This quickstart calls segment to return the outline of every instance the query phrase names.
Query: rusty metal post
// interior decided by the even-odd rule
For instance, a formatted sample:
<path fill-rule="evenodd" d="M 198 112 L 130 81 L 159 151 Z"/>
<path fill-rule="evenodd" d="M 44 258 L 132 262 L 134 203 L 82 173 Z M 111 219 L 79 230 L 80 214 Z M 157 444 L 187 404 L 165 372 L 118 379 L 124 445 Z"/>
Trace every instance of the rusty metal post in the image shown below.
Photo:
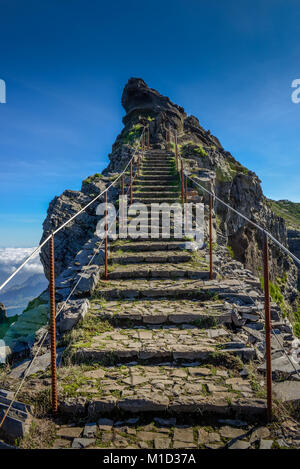
<path fill-rule="evenodd" d="M 178 148 L 177 135 L 177 131 L 175 131 L 175 151 L 176 165 L 176 169 L 178 172 Z"/>
<path fill-rule="evenodd" d="M 265 342 L 266 370 L 267 392 L 267 418 L 269 422 L 272 420 L 272 372 L 271 349 L 271 325 L 270 302 L 270 295 L 269 272 L 269 259 L 268 238 L 265 232 L 263 235 L 263 250 L 264 272 L 264 286 L 265 308 Z"/>
<path fill-rule="evenodd" d="M 104 277 L 106 281 L 108 278 L 108 234 L 107 229 L 108 231 L 107 220 L 107 190 L 105 193 L 105 210 L 104 214 L 105 218 L 105 257 L 105 268 Z"/>
<path fill-rule="evenodd" d="M 53 234 L 49 240 L 49 282 L 50 304 L 50 335 L 51 357 L 51 377 L 52 385 L 51 389 L 52 399 L 52 412 L 56 415 L 58 408 L 57 380 L 56 363 L 56 323 L 55 318 L 56 314 L 55 305 L 55 280 L 54 257 L 54 239 Z"/>
<path fill-rule="evenodd" d="M 133 200 L 132 182 L 133 177 L 132 172 L 132 161 L 131 159 L 130 168 L 130 204 L 132 204 Z"/>
<path fill-rule="evenodd" d="M 122 210 L 121 217 L 121 227 L 123 232 L 124 226 L 124 174 L 122 175 L 121 184 L 121 191 L 122 195 L 121 210 Z"/>
<path fill-rule="evenodd" d="M 183 177 L 184 179 L 183 170 L 183 163 L 181 159 L 181 194 L 182 204 L 184 204 L 184 181 Z"/>
<path fill-rule="evenodd" d="M 187 201 L 188 201 L 187 198 L 187 176 L 185 176 L 185 204 L 186 204 L 185 215 L 186 229 L 188 232 L 188 216 Z"/>
<path fill-rule="evenodd" d="M 209 279 L 212 280 L 213 278 L 213 258 L 212 239 L 212 203 L 213 199 L 211 195 L 209 197 L 209 265 L 210 263 Z"/>

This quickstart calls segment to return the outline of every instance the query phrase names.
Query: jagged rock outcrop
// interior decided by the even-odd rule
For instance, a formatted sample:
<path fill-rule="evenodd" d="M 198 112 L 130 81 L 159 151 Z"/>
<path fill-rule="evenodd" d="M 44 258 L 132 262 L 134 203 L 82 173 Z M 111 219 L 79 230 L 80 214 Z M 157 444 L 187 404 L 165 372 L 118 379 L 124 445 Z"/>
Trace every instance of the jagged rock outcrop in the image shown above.
<path fill-rule="evenodd" d="M 0 324 L 2 323 L 6 320 L 7 316 L 5 307 L 3 303 L 0 303 Z"/>
<path fill-rule="evenodd" d="M 43 224 L 43 234 L 41 242 L 52 232 L 61 225 L 68 220 L 92 200 L 96 196 L 102 192 L 111 182 L 108 178 L 98 175 L 88 178 L 83 181 L 81 191 L 65 190 L 61 196 L 55 198 L 50 202 L 46 218 Z M 86 210 L 72 221 L 62 230 L 55 235 L 55 241 L 54 245 L 55 253 L 55 275 L 58 276 L 70 263 L 82 247 L 89 239 L 93 237 L 99 218 L 96 214 L 96 208 L 99 203 L 104 201 L 102 196 Z M 46 277 L 49 278 L 48 262 L 49 256 L 47 244 L 42 250 L 40 256 L 44 269 Z M 115 198 L 118 192 L 112 188 L 109 198 Z"/>
<path fill-rule="evenodd" d="M 54 229 L 87 203 L 92 193 L 103 190 L 111 174 L 121 171 L 131 158 L 144 127 L 149 125 L 150 133 L 150 141 L 153 148 L 167 148 L 167 135 L 170 130 L 171 140 L 176 130 L 181 151 L 186 166 L 199 182 L 203 182 L 213 190 L 215 194 L 237 210 L 269 231 L 282 243 L 287 246 L 287 232 L 284 220 L 274 214 L 262 192 L 260 181 L 255 173 L 242 166 L 229 152 L 225 151 L 218 139 L 202 127 L 195 116 L 187 116 L 183 108 L 171 102 L 169 98 L 148 87 L 141 78 L 131 78 L 125 86 L 122 97 L 122 104 L 126 112 L 123 119 L 124 127 L 112 147 L 112 151 L 109 156 L 110 162 L 103 174 L 106 178 L 88 178 L 79 192 L 66 191 L 51 202 L 44 225 L 43 239 Z M 219 203 L 215 203 L 215 209 L 218 227 L 227 238 L 227 243 L 232 248 L 237 259 L 241 261 L 257 275 L 262 275 L 262 236 L 246 221 Z M 56 236 L 55 245 L 57 274 L 65 268 L 88 238 L 92 236 L 96 225 L 95 207 L 91 206 L 88 210 L 77 218 Z M 279 249 L 271 244 L 270 251 L 272 260 L 271 265 L 272 280 L 279 277 L 285 279 L 281 286 L 286 297 L 292 304 L 297 297 L 296 282 L 296 267 Z M 48 253 L 44 248 L 41 257 L 47 275 Z"/>
<path fill-rule="evenodd" d="M 287 232 L 289 249 L 296 257 L 300 258 L 300 230 L 292 229 L 288 229 Z M 300 289 L 300 269 L 298 269 L 298 289 Z"/>

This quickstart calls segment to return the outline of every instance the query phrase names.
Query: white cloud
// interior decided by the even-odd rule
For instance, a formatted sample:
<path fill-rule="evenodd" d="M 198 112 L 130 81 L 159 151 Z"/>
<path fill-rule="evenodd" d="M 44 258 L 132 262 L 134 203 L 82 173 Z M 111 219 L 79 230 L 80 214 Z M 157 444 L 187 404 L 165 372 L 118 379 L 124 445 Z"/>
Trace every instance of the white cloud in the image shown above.
<path fill-rule="evenodd" d="M 0 267 L 1 271 L 7 273 L 8 275 L 14 272 L 19 265 L 32 253 L 35 248 L 0 248 Z M 31 274 L 36 273 L 43 273 L 43 268 L 39 258 L 39 254 L 37 253 L 34 258 L 29 261 L 29 263 L 24 266 L 23 271 Z"/>

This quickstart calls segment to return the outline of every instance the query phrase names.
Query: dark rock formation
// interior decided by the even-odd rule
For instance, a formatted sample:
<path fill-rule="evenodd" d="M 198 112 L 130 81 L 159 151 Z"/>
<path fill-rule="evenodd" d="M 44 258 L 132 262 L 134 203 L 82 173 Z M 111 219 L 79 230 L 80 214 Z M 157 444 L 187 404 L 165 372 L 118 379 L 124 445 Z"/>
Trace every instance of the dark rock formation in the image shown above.
<path fill-rule="evenodd" d="M 6 310 L 4 304 L 2 303 L 0 303 L 0 324 L 4 322 L 7 318 Z"/>
<path fill-rule="evenodd" d="M 96 214 L 96 208 L 99 203 L 104 201 L 102 196 L 86 210 L 72 221 L 62 230 L 55 235 L 55 241 L 54 245 L 55 255 L 55 274 L 57 276 L 66 268 L 86 242 L 93 237 L 99 217 Z M 108 178 L 104 178 L 100 177 L 91 177 L 83 181 L 81 191 L 65 190 L 61 196 L 55 198 L 50 202 L 46 218 L 43 224 L 43 234 L 41 242 L 53 231 L 69 219 L 91 201 L 94 197 L 102 192 L 111 182 Z M 40 256 L 44 269 L 46 277 L 49 278 L 48 261 L 49 259 L 48 244 L 42 250 Z M 113 189 L 110 193 L 110 197 L 116 197 L 117 191 Z"/>
<path fill-rule="evenodd" d="M 290 250 L 294 255 L 300 259 L 300 230 L 292 229 L 288 229 L 287 233 L 288 239 L 288 245 Z M 298 288 L 300 291 L 300 268 L 298 268 Z"/>

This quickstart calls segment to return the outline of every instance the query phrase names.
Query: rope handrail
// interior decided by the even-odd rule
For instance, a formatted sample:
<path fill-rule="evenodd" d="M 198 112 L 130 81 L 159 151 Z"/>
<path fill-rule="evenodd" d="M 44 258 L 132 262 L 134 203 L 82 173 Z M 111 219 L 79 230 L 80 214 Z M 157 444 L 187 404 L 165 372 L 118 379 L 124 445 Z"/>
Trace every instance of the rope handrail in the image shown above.
<path fill-rule="evenodd" d="M 269 232 L 264 228 L 257 224 L 237 210 L 232 207 L 206 188 L 189 176 L 189 175 L 184 169 L 183 171 L 184 175 L 201 189 L 211 196 L 216 200 L 225 206 L 230 210 L 234 212 L 260 231 L 270 238 L 277 246 L 293 259 L 296 263 L 300 265 L 300 259 L 297 257 L 288 249 L 281 243 Z M 182 156 L 178 155 L 182 165 L 183 163 Z"/>
<path fill-rule="evenodd" d="M 178 154 L 177 139 L 177 133 L 175 132 L 175 142 L 176 168 L 179 173 L 179 162 L 180 160 L 181 184 L 181 191 L 182 203 L 187 202 L 187 181 L 188 179 L 197 187 L 209 195 L 209 260 L 210 272 L 209 279 L 213 280 L 213 243 L 212 234 L 213 230 L 212 221 L 213 201 L 217 201 L 245 220 L 257 230 L 262 233 L 263 243 L 264 291 L 264 301 L 265 317 L 264 321 L 265 337 L 265 356 L 266 376 L 267 398 L 267 420 L 271 423 L 273 414 L 272 399 L 272 355 L 271 351 L 272 347 L 271 338 L 271 333 L 274 336 L 281 350 L 294 371 L 299 376 L 299 372 L 288 353 L 281 344 L 276 334 L 274 334 L 274 329 L 271 322 L 270 285 L 269 253 L 268 242 L 269 239 L 285 253 L 293 259 L 296 264 L 300 265 L 300 260 L 287 248 L 270 233 L 264 228 L 237 210 L 232 207 L 217 196 L 212 192 L 204 187 L 190 176 L 190 172 L 184 170 L 184 165 L 182 157 Z M 255 304 L 253 298 L 246 292 L 252 303 Z M 239 284 L 241 285 L 240 279 L 238 279 Z"/>
<path fill-rule="evenodd" d="M 275 333 L 273 325 L 271 323 L 271 329 L 273 333 L 273 335 L 277 342 L 280 347 L 279 350 L 283 352 L 287 358 L 300 380 L 300 374 L 294 363 L 292 361 L 289 355 L 283 346 L 278 338 L 276 333 Z M 244 291 L 244 293 L 251 301 L 254 306 L 255 306 L 255 302 L 252 296 L 246 291 Z M 261 312 L 258 310 L 257 312 L 261 319 L 263 319 L 262 316 Z M 237 277 L 237 280 L 239 283 L 241 287 L 242 285 L 241 281 L 239 277 Z M 223 236 L 223 235 L 219 229 L 216 230 L 219 235 Z"/>
<path fill-rule="evenodd" d="M 49 333 L 48 329 L 41 338 L 36 351 L 27 367 L 24 371 L 23 377 L 11 400 L 9 405 L 6 410 L 0 423 L 0 430 L 16 400 L 19 393 L 22 388 L 32 366 L 39 354 L 45 341 Z M 76 289 L 79 284 L 83 274 L 81 272 L 77 281 L 59 309 L 55 314 L 55 320 L 65 308 L 68 302 L 72 296 Z M 90 266 L 93 260 L 103 246 L 104 240 L 103 238 L 102 240 L 89 261 L 86 267 Z M 132 158 L 127 165 L 124 170 L 119 176 L 122 176 L 131 162 L 135 155 L 135 153 Z M 113 222 L 117 219 L 120 209 L 118 209 L 115 215 Z M 110 232 L 113 226 L 112 222 L 107 232 L 107 237 Z M 137 172 L 134 173 L 133 182 L 136 177 Z M 129 189 L 128 187 L 127 193 L 128 195 Z M 108 186 L 111 187 L 112 185 Z M 107 219 L 107 213 L 106 216 Z"/>
<path fill-rule="evenodd" d="M 50 238 L 59 232 L 79 215 L 83 212 L 111 188 L 121 177 L 126 171 L 130 164 L 134 159 L 139 148 L 136 148 L 131 158 L 127 164 L 124 169 L 114 181 L 103 191 L 94 198 L 59 227 L 55 230 L 36 248 L 33 251 L 7 279 L 0 285 L 0 291 L 7 285 L 26 264 L 42 249 L 42 247 L 46 245 Z M 141 139 L 144 134 L 145 130 L 145 126 L 140 137 Z"/>

